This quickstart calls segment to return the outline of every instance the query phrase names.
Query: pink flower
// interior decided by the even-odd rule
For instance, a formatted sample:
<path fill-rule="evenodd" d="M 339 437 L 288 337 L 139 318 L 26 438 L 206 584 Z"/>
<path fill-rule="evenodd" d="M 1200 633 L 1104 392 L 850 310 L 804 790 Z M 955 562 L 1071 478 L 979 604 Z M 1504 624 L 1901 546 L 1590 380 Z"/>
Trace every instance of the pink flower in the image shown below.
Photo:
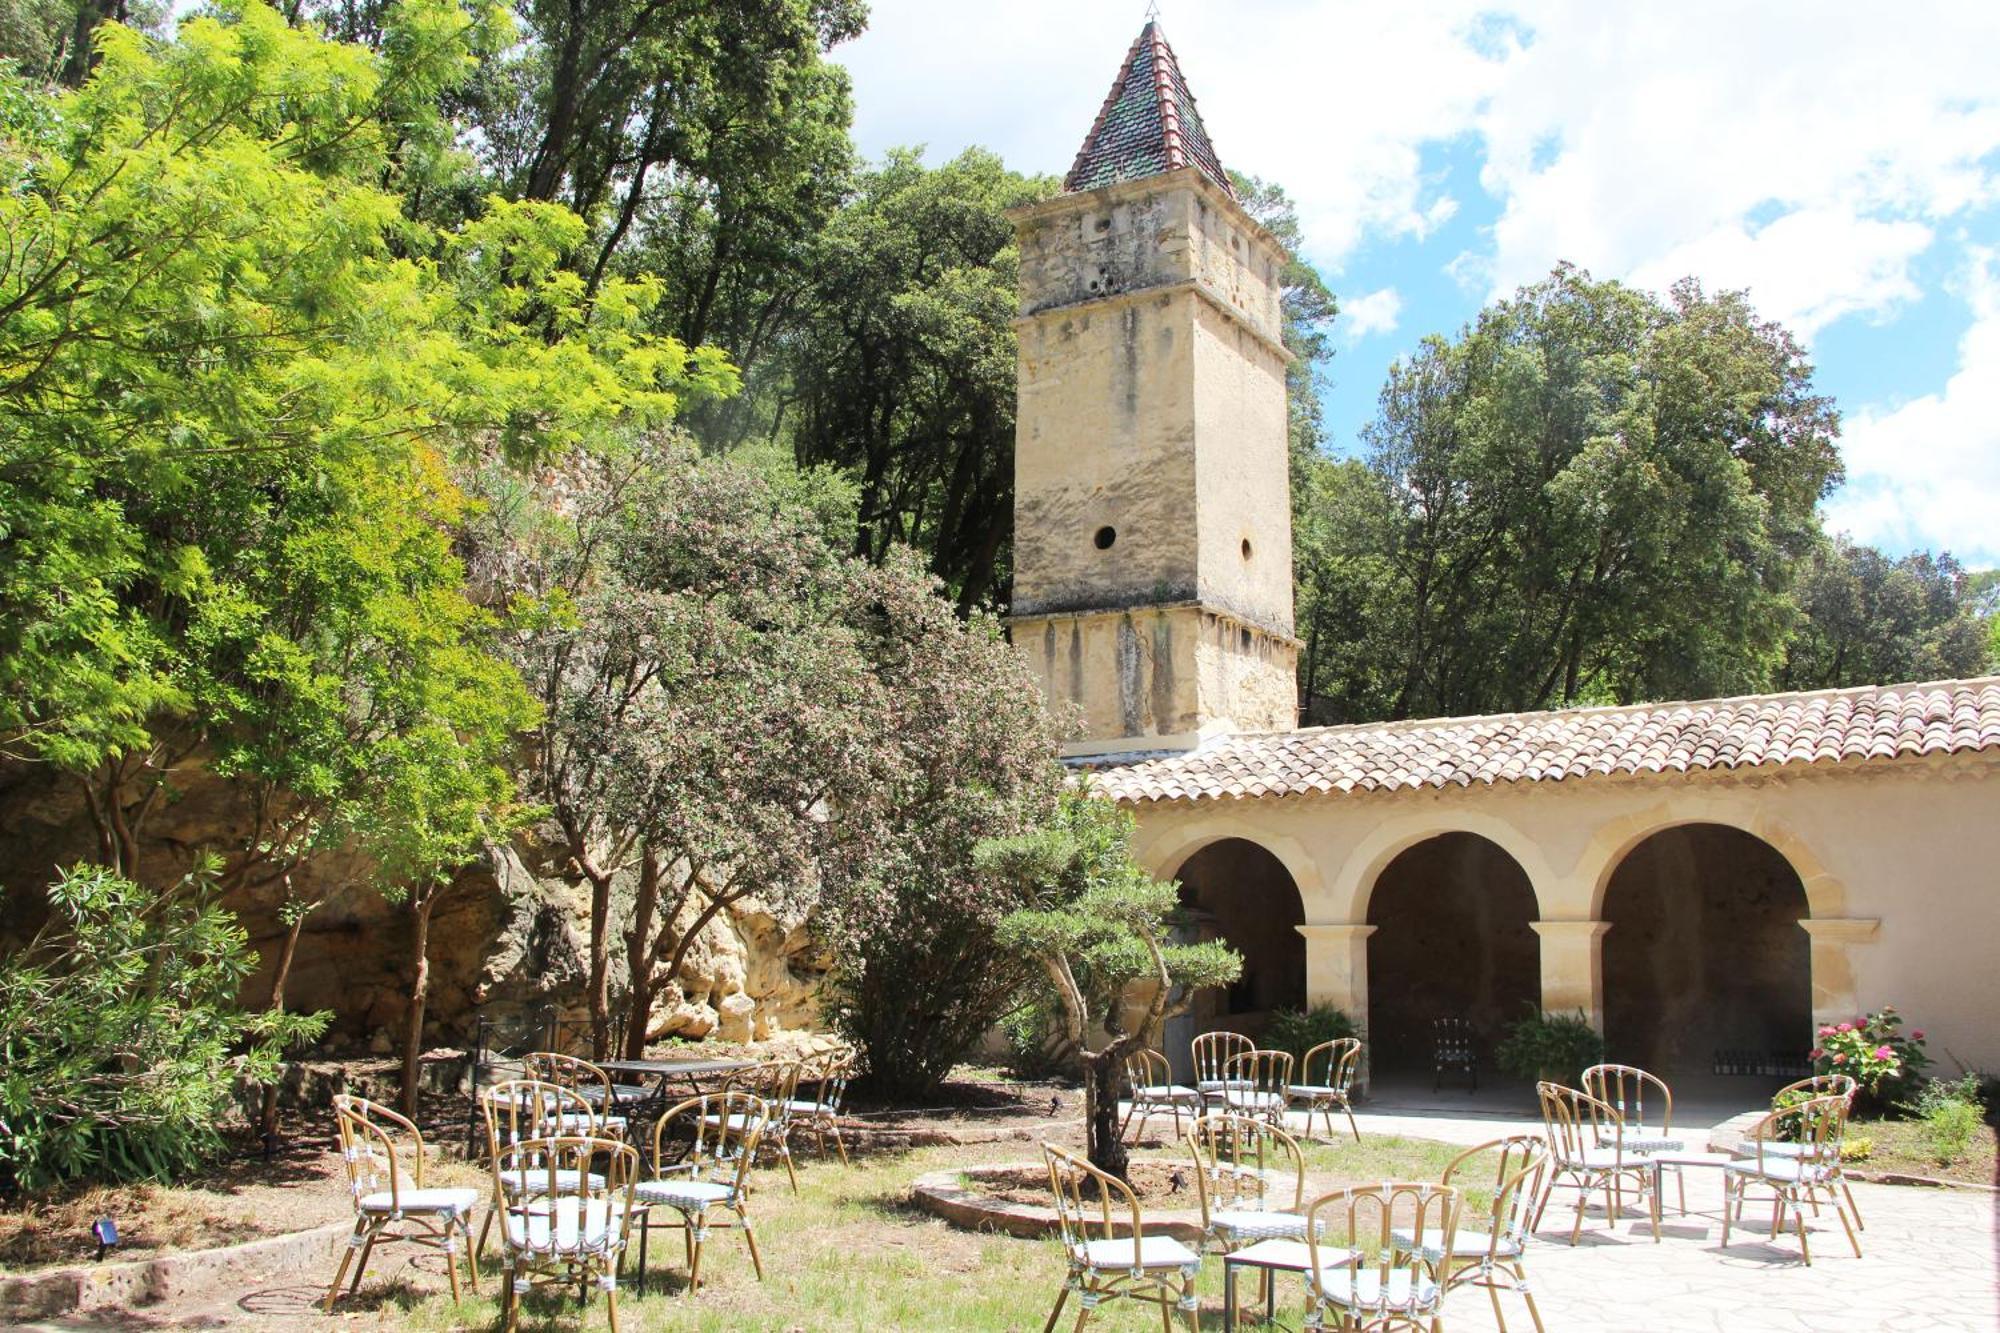
<path fill-rule="evenodd" d="M 1838 1027 L 1838 1031 L 1843 1033 L 1854 1031 L 1854 1024 L 1843 1022 Z"/>
<path fill-rule="evenodd" d="M 1913 1040 L 1921 1041 L 1925 1039 L 1925 1034 L 1924 1030 L 1919 1029 L 1913 1031 L 1911 1035 Z"/>
<path fill-rule="evenodd" d="M 1820 1048 L 1815 1048 L 1810 1053 L 1809 1058 L 1816 1061 L 1825 1057 L 1825 1051 Z"/>
<path fill-rule="evenodd" d="M 1885 1045 L 1877 1047 L 1874 1053 L 1876 1059 L 1890 1060 L 1894 1058 L 1894 1052 L 1891 1047 Z"/>
<path fill-rule="evenodd" d="M 1843 1054 L 1837 1053 L 1832 1056 L 1832 1062 L 1835 1064 L 1845 1064 L 1847 1057 Z"/>
<path fill-rule="evenodd" d="M 1824 1036 L 1832 1035 L 1836 1030 L 1830 1025 L 1825 1025 L 1818 1028 L 1818 1035 Z"/>

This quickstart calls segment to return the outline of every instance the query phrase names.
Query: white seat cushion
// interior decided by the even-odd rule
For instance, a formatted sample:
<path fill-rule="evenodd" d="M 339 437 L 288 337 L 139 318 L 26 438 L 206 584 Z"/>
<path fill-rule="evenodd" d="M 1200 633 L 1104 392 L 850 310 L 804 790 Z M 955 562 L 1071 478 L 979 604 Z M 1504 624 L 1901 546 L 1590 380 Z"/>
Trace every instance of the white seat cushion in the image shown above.
<path fill-rule="evenodd" d="M 781 1104 L 793 1117 L 831 1117 L 837 1115 L 838 1111 L 831 1104 L 804 1100 L 791 1100 Z"/>
<path fill-rule="evenodd" d="M 1159 1101 L 1189 1101 L 1198 1099 L 1200 1095 L 1196 1090 L 1178 1085 L 1146 1085 L 1132 1088 L 1132 1100 Z"/>
<path fill-rule="evenodd" d="M 1226 1209 L 1210 1213 L 1210 1227 L 1220 1235 L 1231 1238 L 1242 1237 L 1260 1239 L 1301 1237 L 1305 1235 L 1307 1219 L 1303 1216 L 1284 1212 L 1249 1209 Z"/>
<path fill-rule="evenodd" d="M 670 1206 L 698 1209 L 735 1201 L 736 1190 L 731 1186 L 719 1183 L 687 1179 L 655 1179 L 637 1183 L 634 1194 L 643 1202 L 664 1204 Z"/>
<path fill-rule="evenodd" d="M 1621 1141 L 1627 1155 L 1635 1153 L 1647 1154 L 1684 1151 L 1686 1144 L 1685 1139 L 1673 1137 L 1661 1131 L 1628 1126 L 1622 1136 L 1603 1136 L 1598 1139 L 1599 1148 L 1613 1148 Z"/>
<path fill-rule="evenodd" d="M 1347 1090 L 1325 1085 L 1298 1084 L 1289 1086 L 1292 1096 L 1320 1098 L 1345 1098 L 1349 1095 Z"/>
<path fill-rule="evenodd" d="M 567 1112 L 553 1117 L 551 1124 L 556 1132 L 563 1135 L 590 1136 L 602 1133 L 621 1137 L 628 1126 L 625 1116 L 615 1115 L 601 1117 L 574 1112 Z"/>
<path fill-rule="evenodd" d="M 1455 1258 L 1484 1257 L 1488 1252 L 1490 1232 L 1461 1230 L 1455 1234 L 1451 1253 Z M 1522 1250 L 1520 1242 L 1514 1238 L 1503 1234 L 1491 1250 L 1496 1257 L 1511 1259 L 1519 1256 Z M 1391 1232 L 1394 1243 L 1405 1250 L 1414 1249 L 1414 1234 L 1407 1229 L 1396 1229 Z M 1436 1244 L 1433 1236 L 1419 1251 L 1428 1261 L 1435 1262 L 1443 1257 L 1443 1248 Z"/>
<path fill-rule="evenodd" d="M 1774 1158 L 1766 1156 L 1761 1163 L 1755 1158 L 1747 1158 L 1727 1163 L 1724 1169 L 1733 1174 L 1785 1183 L 1821 1183 L 1830 1178 L 1833 1172 L 1825 1165 L 1817 1162 L 1792 1158 Z"/>
<path fill-rule="evenodd" d="M 624 1210 L 621 1202 L 602 1197 L 587 1199 L 569 1196 L 542 1200 L 523 1209 L 509 1209 L 505 1215 L 506 1240 L 509 1247 L 544 1254 L 603 1253 L 617 1241 L 617 1230 Z"/>
<path fill-rule="evenodd" d="M 1772 1140 L 1764 1142 L 1762 1149 L 1765 1158 L 1811 1158 L 1831 1162 L 1836 1155 L 1835 1151 L 1826 1145 L 1816 1145 L 1794 1142 Z M 1745 1143 L 1739 1151 L 1748 1156 L 1754 1156 L 1756 1151 L 1755 1144 Z"/>
<path fill-rule="evenodd" d="M 1133 1242 L 1128 1238 L 1114 1238 L 1089 1241 L 1076 1248 L 1078 1258 L 1092 1268 L 1115 1270 L 1172 1268 L 1200 1264 L 1199 1256 L 1178 1240 L 1163 1236 L 1147 1236 L 1140 1238 L 1135 1266 Z"/>
<path fill-rule="evenodd" d="M 503 1188 L 510 1196 L 523 1193 L 543 1194 L 548 1192 L 550 1174 L 546 1169 L 524 1168 L 501 1173 L 500 1179 Z M 559 1169 L 554 1173 L 557 1193 L 576 1193 L 582 1188 L 579 1172 L 571 1169 Z M 604 1177 L 593 1172 L 589 1177 L 589 1187 L 594 1190 L 604 1189 Z"/>
<path fill-rule="evenodd" d="M 1634 1170 L 1646 1167 L 1648 1163 L 1644 1155 L 1628 1149 L 1621 1154 L 1614 1148 L 1586 1149 L 1580 1162 L 1572 1157 L 1558 1162 L 1558 1166 L 1596 1170 L 1610 1170 L 1616 1168 Z"/>
<path fill-rule="evenodd" d="M 1253 1086 L 1245 1080 L 1207 1079 L 1198 1081 L 1197 1088 L 1203 1094 L 1218 1094 L 1229 1088 L 1247 1088 Z"/>
<path fill-rule="evenodd" d="M 1223 1093 L 1224 1102 L 1232 1108 L 1259 1111 L 1283 1110 L 1285 1099 L 1281 1094 L 1240 1089 L 1230 1089 Z"/>
<path fill-rule="evenodd" d="M 1363 1270 L 1332 1267 L 1322 1264 L 1318 1285 L 1324 1298 L 1331 1303 L 1358 1310 L 1384 1309 L 1399 1312 L 1418 1312 L 1431 1310 L 1437 1304 L 1438 1290 L 1436 1283 L 1426 1277 L 1413 1279 L 1411 1269 L 1397 1268 L 1390 1270 L 1385 1290 L 1380 1271 L 1373 1267 Z"/>
<path fill-rule="evenodd" d="M 476 1208 L 481 1191 L 468 1188 L 428 1188 L 424 1189 L 401 1189 L 393 1195 L 387 1190 L 364 1195 L 357 1203 L 361 1211 L 373 1213 L 436 1214 L 446 1213 L 468 1215 Z"/>

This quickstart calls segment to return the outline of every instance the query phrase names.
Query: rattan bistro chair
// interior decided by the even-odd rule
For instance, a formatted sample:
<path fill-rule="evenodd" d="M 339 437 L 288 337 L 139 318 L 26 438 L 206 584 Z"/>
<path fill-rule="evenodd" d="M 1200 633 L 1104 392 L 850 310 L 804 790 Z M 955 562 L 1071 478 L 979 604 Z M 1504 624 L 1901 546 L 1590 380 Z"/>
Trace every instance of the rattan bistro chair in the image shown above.
<path fill-rule="evenodd" d="M 1343 1333 L 1389 1333 L 1396 1330 L 1441 1330 L 1441 1308 L 1447 1291 L 1426 1253 L 1453 1254 L 1461 1200 L 1456 1187 L 1425 1182 L 1389 1182 L 1343 1190 L 1318 1198 L 1308 1209 L 1307 1329 L 1324 1329 L 1329 1314 Z M 1327 1244 L 1327 1237 L 1347 1237 L 1351 1250 Z"/>
<path fill-rule="evenodd" d="M 1205 1107 L 1222 1102 L 1227 1079 L 1228 1064 L 1238 1056 L 1253 1051 L 1256 1045 L 1247 1035 L 1226 1031 L 1212 1031 L 1196 1036 L 1190 1044 L 1197 1090 Z"/>
<path fill-rule="evenodd" d="M 1184 1111 L 1197 1118 L 1202 1110 L 1202 1096 L 1196 1089 L 1173 1083 L 1169 1062 L 1163 1053 L 1142 1048 L 1126 1058 L 1125 1065 L 1129 1094 L 1129 1105 L 1121 1131 L 1131 1127 L 1135 1115 L 1139 1123 L 1133 1134 L 1135 1141 L 1142 1136 L 1145 1124 L 1152 1113 L 1164 1111 L 1172 1113 L 1176 1138 L 1181 1135 L 1181 1116 Z"/>
<path fill-rule="evenodd" d="M 1856 1223 L 1849 1215 L 1850 1197 L 1838 1170 L 1848 1111 L 1848 1097 L 1836 1093 L 1764 1115 L 1751 1130 L 1738 1157 L 1724 1168 L 1724 1220 L 1722 1244 L 1727 1247 L 1732 1218 L 1740 1220 L 1750 1186 L 1761 1186 L 1772 1191 L 1771 1240 L 1779 1235 L 1787 1208 L 1794 1217 L 1804 1263 L 1812 1264 L 1803 1213 L 1808 1206 L 1817 1211 L 1819 1194 L 1824 1193 L 1839 1217 L 1858 1259 L 1862 1254 Z M 1789 1135 L 1789 1148 L 1781 1152 L 1770 1151 L 1782 1134 Z"/>
<path fill-rule="evenodd" d="M 1361 1140 L 1351 1108 L 1351 1092 L 1362 1051 L 1362 1042 L 1356 1038 L 1339 1038 L 1316 1045 L 1306 1053 L 1299 1070 L 1300 1082 L 1291 1085 L 1287 1093 L 1289 1102 L 1305 1104 L 1306 1130 L 1309 1136 L 1315 1111 L 1322 1115 L 1329 1137 L 1335 1132 L 1330 1112 L 1337 1107 L 1346 1115 L 1355 1143 Z"/>
<path fill-rule="evenodd" d="M 763 1151 L 783 1160 L 794 1195 L 798 1192 L 798 1182 L 790 1144 L 804 1064 L 797 1060 L 779 1060 L 764 1063 L 739 1072 L 726 1082 L 723 1091 L 746 1094 L 766 1105 L 766 1117 L 752 1153 Z M 723 1119 L 715 1124 L 726 1136 L 733 1135 L 749 1122 Z"/>
<path fill-rule="evenodd" d="M 838 1122 L 843 1112 L 846 1089 L 859 1062 L 858 1052 L 843 1046 L 803 1061 L 792 1099 L 787 1104 L 789 1134 L 813 1133 L 820 1156 L 825 1159 L 827 1137 L 831 1137 L 843 1166 L 849 1163 Z"/>
<path fill-rule="evenodd" d="M 1285 1051 L 1256 1049 L 1238 1054 L 1228 1063 L 1221 1098 L 1224 1108 L 1232 1113 L 1255 1116 L 1274 1126 L 1280 1126 L 1288 1105 L 1294 1062 L 1293 1056 Z"/>
<path fill-rule="evenodd" d="M 1303 1211 L 1306 1176 L 1303 1153 L 1294 1137 L 1258 1118 L 1225 1113 L 1198 1117 L 1186 1138 L 1196 1165 L 1197 1193 L 1203 1220 L 1204 1240 L 1225 1253 L 1261 1239 L 1302 1239 L 1306 1225 Z"/>
<path fill-rule="evenodd" d="M 587 1303 L 592 1286 L 605 1293 L 610 1329 L 618 1331 L 617 1278 L 628 1241 L 638 1163 L 637 1149 L 618 1140 L 590 1136 L 563 1136 L 525 1141 L 503 1148 L 493 1161 L 497 1195 L 505 1192 L 504 1180 L 531 1175 L 540 1177 L 533 1190 L 521 1190 L 505 1208 L 502 1226 L 503 1266 L 502 1331 L 515 1327 L 521 1284 L 576 1288 Z"/>
<path fill-rule="evenodd" d="M 663 1136 L 679 1124 L 691 1125 L 694 1141 L 687 1157 L 655 1178 L 638 1184 L 641 1285 L 646 1272 L 647 1244 L 655 1209 L 673 1209 L 681 1218 L 674 1226 L 683 1232 L 690 1293 L 699 1287 L 703 1249 L 711 1227 L 710 1214 L 721 1213 L 735 1219 L 717 1224 L 721 1229 L 741 1229 L 759 1281 L 764 1275 L 748 1205 L 750 1168 L 772 1118 L 772 1108 L 764 1100 L 743 1091 L 727 1091 L 691 1098 L 667 1110 L 655 1124 L 653 1161 L 662 1162 Z"/>
<path fill-rule="evenodd" d="M 1063 1148 L 1043 1144 L 1058 1220 L 1058 1229 L 1069 1271 L 1043 1332 L 1053 1330 L 1072 1291 L 1078 1293 L 1082 1308 L 1075 1327 L 1080 1330 L 1096 1307 L 1107 1299 L 1128 1298 L 1160 1306 L 1163 1329 L 1170 1327 L 1170 1312 L 1179 1311 L 1190 1333 L 1198 1333 L 1198 1299 L 1196 1288 L 1202 1257 L 1172 1236 L 1146 1236 L 1139 1203 L 1128 1185 Z M 1129 1228 L 1124 1236 L 1115 1234 L 1121 1225 Z"/>
<path fill-rule="evenodd" d="M 1813 1075 L 1781 1088 L 1772 1098 L 1772 1110 L 1785 1110 L 1800 1101 L 1826 1096 L 1839 1096 L 1845 1103 L 1847 1112 L 1838 1126 L 1843 1144 L 1847 1122 L 1858 1087 L 1856 1080 L 1846 1074 Z M 1845 1177 L 1842 1156 L 1837 1150 L 1821 1162 L 1829 1171 L 1827 1179 L 1814 1189 L 1830 1192 L 1836 1187 L 1840 1190 L 1857 1230 L 1865 1230 L 1865 1223 Z M 1766 1156 L 1805 1156 L 1810 1150 L 1808 1145 L 1788 1139 L 1771 1139 L 1763 1145 Z M 1790 1133 L 1797 1120 L 1781 1121 L 1781 1132 Z M 1800 1093 L 1806 1095 L 1788 1104 L 1789 1096 Z"/>
<path fill-rule="evenodd" d="M 1583 1071 L 1582 1090 L 1618 1112 L 1617 1124 L 1598 1127 L 1598 1146 L 1609 1146 L 1609 1136 L 1615 1133 L 1627 1152 L 1643 1154 L 1678 1153 L 1686 1147 L 1685 1139 L 1672 1133 L 1673 1104 L 1671 1091 L 1665 1081 L 1643 1069 L 1623 1064 L 1597 1064 Z M 1687 1213 L 1684 1175 L 1679 1166 L 1668 1166 L 1676 1180 L 1681 1214 Z"/>
<path fill-rule="evenodd" d="M 481 1193 L 475 1188 L 426 1188 L 424 1184 L 424 1146 L 421 1134 L 413 1122 L 392 1110 L 356 1096 L 339 1095 L 334 1098 L 335 1119 L 356 1216 L 354 1229 L 323 1303 L 330 1313 L 350 1264 L 354 1265 L 348 1294 L 357 1291 L 369 1257 L 378 1241 L 408 1240 L 444 1253 L 454 1303 L 459 1299 L 458 1254 L 463 1243 L 474 1291 L 478 1284 L 477 1260 L 470 1234 L 470 1219 Z M 389 1230 L 407 1222 L 416 1230 Z"/>
<path fill-rule="evenodd" d="M 1500 1333 L 1507 1328 L 1499 1293 L 1510 1289 L 1521 1294 L 1537 1333 L 1545 1331 L 1523 1264 L 1531 1221 L 1551 1155 L 1546 1141 L 1539 1136 L 1519 1135 L 1483 1143 L 1461 1154 L 1446 1166 L 1440 1184 L 1465 1187 L 1476 1172 L 1489 1167 L 1491 1198 L 1484 1230 L 1468 1228 L 1463 1211 L 1456 1237 L 1448 1248 L 1433 1243 L 1421 1250 L 1446 1292 L 1464 1284 L 1487 1289 Z M 1417 1240 L 1406 1228 L 1395 1232 L 1399 1241 L 1417 1249 Z M 1475 1180 L 1469 1188 L 1482 1188 Z"/>
<path fill-rule="evenodd" d="M 624 1139 L 628 1137 L 628 1119 L 618 1112 L 619 1102 L 616 1088 L 607 1072 L 590 1061 L 558 1052 L 542 1051 L 527 1054 L 523 1059 L 525 1077 L 567 1089 L 575 1093 L 588 1109 L 588 1116 L 579 1121 L 559 1126 L 562 1133 L 574 1135 L 591 1135 Z"/>
<path fill-rule="evenodd" d="M 502 1154 L 520 1145 L 566 1136 L 576 1137 L 575 1128 L 591 1123 L 591 1109 L 575 1091 L 534 1079 L 506 1080 L 481 1091 L 479 1099 L 486 1128 L 488 1161 L 497 1161 Z M 483 1251 L 496 1216 L 505 1212 L 511 1205 L 540 1191 L 549 1179 L 546 1164 L 536 1159 L 531 1151 L 515 1154 L 517 1165 L 495 1174 L 496 1192 L 480 1233 L 477 1248 Z M 558 1168 L 557 1177 L 566 1189 L 577 1183 L 562 1173 L 570 1168 Z M 602 1187 L 601 1175 L 590 1183 Z"/>
<path fill-rule="evenodd" d="M 1660 1239 L 1660 1210 L 1653 1168 L 1647 1158 L 1626 1148 L 1618 1129 L 1619 1115 L 1615 1108 L 1582 1091 L 1543 1081 L 1536 1086 L 1551 1152 L 1549 1176 L 1535 1214 L 1536 1229 L 1558 1184 L 1568 1181 L 1578 1189 L 1576 1212 L 1569 1243 L 1578 1243 L 1585 1207 L 1591 1193 L 1603 1190 L 1608 1221 L 1614 1228 L 1623 1210 L 1624 1190 L 1629 1186 L 1648 1204 L 1655 1242 Z"/>

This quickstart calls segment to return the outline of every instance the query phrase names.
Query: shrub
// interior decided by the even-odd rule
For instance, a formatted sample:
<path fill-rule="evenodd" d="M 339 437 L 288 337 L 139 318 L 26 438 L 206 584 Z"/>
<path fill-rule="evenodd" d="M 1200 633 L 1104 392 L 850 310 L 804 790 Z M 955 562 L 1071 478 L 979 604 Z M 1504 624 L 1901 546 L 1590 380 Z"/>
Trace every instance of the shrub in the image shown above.
<path fill-rule="evenodd" d="M 147 890 L 103 867 L 78 866 L 48 889 L 49 921 L 30 943 L 0 964 L 0 1189 L 33 1193 L 70 1179 L 172 1179 L 207 1161 L 222 1147 L 218 1126 L 238 1066 L 254 1083 L 274 1078 L 282 1049 L 323 1032 L 327 1014 L 245 1013 L 236 1007 L 237 991 L 257 962 L 243 929 L 216 901 L 210 864 L 164 893 Z"/>
<path fill-rule="evenodd" d="M 1584 1069 L 1603 1060 L 1603 1040 L 1580 1011 L 1570 1015 L 1542 1014 L 1531 1005 L 1526 1016 L 1509 1026 L 1494 1055 L 1502 1071 L 1518 1078 L 1577 1083 Z"/>
<path fill-rule="evenodd" d="M 1360 1028 L 1345 1012 L 1327 1003 L 1305 1010 L 1276 1010 L 1270 1017 L 1263 1043 L 1267 1047 L 1291 1053 L 1296 1061 L 1302 1061 L 1308 1050 L 1333 1039 L 1362 1036 Z"/>
<path fill-rule="evenodd" d="M 1930 1063 L 1922 1030 L 1903 1033 L 1901 1017 L 1892 1006 L 1885 1006 L 1880 1012 L 1850 1021 L 1818 1028 L 1818 1044 L 1811 1053 L 1818 1074 L 1846 1074 L 1854 1078 L 1867 1101 L 1879 1106 L 1890 1104 L 1898 1093 L 1912 1087 Z"/>
<path fill-rule="evenodd" d="M 1904 1109 L 1923 1122 L 1934 1158 L 1942 1166 L 1951 1166 L 1964 1155 L 1984 1121 L 1986 1108 L 1981 1098 L 1981 1081 L 1977 1074 L 1968 1073 L 1956 1081 L 1931 1079 L 1913 1100 L 1904 1104 Z"/>
<path fill-rule="evenodd" d="M 1843 1139 L 1841 1150 L 1841 1158 L 1843 1162 L 1865 1162 L 1873 1156 L 1875 1143 L 1871 1136 L 1850 1134 Z"/>
<path fill-rule="evenodd" d="M 1020 1078 L 1044 1078 L 1056 1074 L 1068 1074 L 1075 1068 L 1075 1046 L 1062 1034 L 1060 1007 L 1054 996 L 1043 991 L 1001 1020 L 1000 1028 L 1008 1043 L 1008 1069 Z"/>

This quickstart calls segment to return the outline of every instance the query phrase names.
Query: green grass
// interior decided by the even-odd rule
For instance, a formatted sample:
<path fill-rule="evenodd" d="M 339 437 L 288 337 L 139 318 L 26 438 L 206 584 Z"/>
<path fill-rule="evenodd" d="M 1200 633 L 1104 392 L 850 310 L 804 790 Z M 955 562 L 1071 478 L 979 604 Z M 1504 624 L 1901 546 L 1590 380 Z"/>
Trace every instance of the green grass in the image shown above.
<path fill-rule="evenodd" d="M 842 1168 L 813 1161 L 801 1167 L 799 1196 L 792 1196 L 781 1171 L 761 1170 L 752 1206 L 768 1278 L 759 1285 L 740 1236 L 714 1232 L 703 1259 L 705 1286 L 695 1297 L 683 1294 L 680 1240 L 674 1233 L 655 1230 L 649 1256 L 653 1291 L 636 1297 L 629 1276 L 621 1292 L 621 1322 L 628 1331 L 701 1330 L 988 1330 L 1039 1329 L 1067 1271 L 1057 1244 L 961 1231 L 906 1205 L 910 1183 L 927 1171 L 1039 1156 L 1034 1143 L 920 1150 Z M 437 1330 L 496 1327 L 497 1266 L 489 1261 L 482 1294 L 455 1308 L 427 1277 L 422 1289 L 375 1280 L 351 1309 L 382 1326 Z M 1315 1182 L 1436 1178 L 1458 1148 L 1424 1140 L 1370 1137 L 1358 1146 L 1351 1142 L 1310 1148 L 1307 1167 Z M 562 1298 L 533 1297 L 523 1302 L 523 1329 L 606 1328 L 601 1297 L 580 1318 L 573 1292 Z M 1158 1328 L 1158 1312 L 1135 1302 L 1113 1302 L 1101 1307 L 1091 1326 L 1113 1330 Z M 1221 1325 L 1222 1265 L 1211 1257 L 1201 1277 L 1204 1327 Z M 1292 1286 L 1280 1288 L 1296 1308 Z"/>

